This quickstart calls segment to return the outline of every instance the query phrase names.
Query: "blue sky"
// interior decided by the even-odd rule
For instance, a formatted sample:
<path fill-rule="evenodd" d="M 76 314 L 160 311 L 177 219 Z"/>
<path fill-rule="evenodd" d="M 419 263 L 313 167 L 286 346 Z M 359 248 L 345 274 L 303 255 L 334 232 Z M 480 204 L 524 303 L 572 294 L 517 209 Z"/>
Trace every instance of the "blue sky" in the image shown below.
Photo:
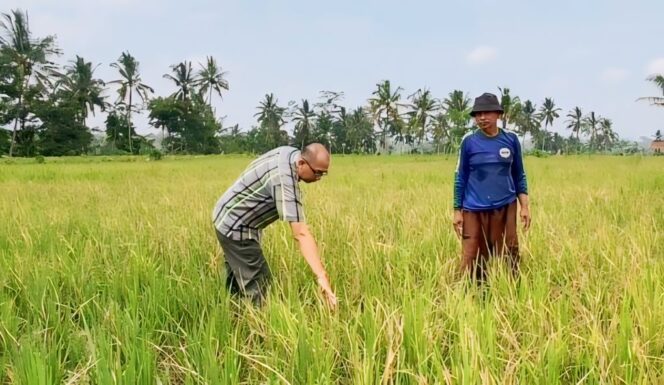
<path fill-rule="evenodd" d="M 320 90 L 344 91 L 344 104 L 350 107 L 365 104 L 376 84 L 385 78 L 404 88 L 404 97 L 425 86 L 437 97 L 442 98 L 454 89 L 464 90 L 472 98 L 486 91 L 498 93 L 497 87 L 508 86 L 514 94 L 540 105 L 544 97 L 551 97 L 563 111 L 553 130 L 564 132 L 564 115 L 575 106 L 611 119 L 621 137 L 651 136 L 658 129 L 664 129 L 664 108 L 651 107 L 645 102 L 634 102 L 640 96 L 662 96 L 658 89 L 644 79 L 653 72 L 664 73 L 664 0 L 590 0 L 528 1 L 524 0 L 414 1 L 255 1 L 57 0 L 3 0 L 2 13 L 17 7 L 28 11 L 34 36 L 55 35 L 64 55 L 58 60 L 63 64 L 78 54 L 98 65 L 97 75 L 107 81 L 118 78 L 110 65 L 126 49 L 140 61 L 143 80 L 164 97 L 174 91 L 174 85 L 162 77 L 170 66 L 184 60 L 203 62 L 207 54 L 215 57 L 227 73 L 230 90 L 214 103 L 219 114 L 226 115 L 225 127 L 237 123 L 245 129 L 255 123 L 256 106 L 266 93 L 274 93 L 284 107 L 291 100 L 316 99 Z M 136 120 L 140 132 L 149 132 L 146 118 Z M 104 115 L 99 115 L 88 124 L 102 126 Z"/>

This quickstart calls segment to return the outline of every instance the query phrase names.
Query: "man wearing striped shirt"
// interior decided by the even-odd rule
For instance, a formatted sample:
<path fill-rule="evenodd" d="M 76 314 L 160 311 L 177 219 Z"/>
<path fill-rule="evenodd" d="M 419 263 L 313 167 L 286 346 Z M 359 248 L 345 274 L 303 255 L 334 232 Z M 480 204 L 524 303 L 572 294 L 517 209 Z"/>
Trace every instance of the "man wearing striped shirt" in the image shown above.
<path fill-rule="evenodd" d="M 330 162 L 330 154 L 324 146 L 317 143 L 309 144 L 302 152 L 295 148 L 287 146 L 279 147 L 264 154 L 251 163 L 238 179 L 218 200 L 212 213 L 212 217 L 217 236 L 224 253 L 227 276 L 227 285 L 233 294 L 241 294 L 249 298 L 258 306 L 264 301 L 271 274 L 260 245 L 262 230 L 267 226 L 278 219 L 289 222 L 292 232 L 300 247 L 300 251 L 316 276 L 326 301 L 332 307 L 336 306 L 336 297 L 332 289 L 326 272 L 321 262 L 316 243 L 305 222 L 300 191 L 298 181 L 309 183 L 318 181 L 327 174 Z"/>

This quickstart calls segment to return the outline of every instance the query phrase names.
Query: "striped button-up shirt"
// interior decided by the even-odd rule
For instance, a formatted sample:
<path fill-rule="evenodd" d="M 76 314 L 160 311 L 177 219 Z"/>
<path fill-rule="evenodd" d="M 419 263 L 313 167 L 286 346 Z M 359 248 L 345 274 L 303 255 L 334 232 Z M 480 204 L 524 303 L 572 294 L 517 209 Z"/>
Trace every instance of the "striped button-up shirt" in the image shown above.
<path fill-rule="evenodd" d="M 218 200 L 212 213 L 212 217 L 215 227 L 222 235 L 235 240 L 252 239 L 260 242 L 262 229 L 276 220 L 281 219 L 288 222 L 304 222 L 304 217 L 296 167 L 296 162 L 300 156 L 300 151 L 293 147 L 283 146 L 270 151 L 253 161 L 234 184 Z"/>

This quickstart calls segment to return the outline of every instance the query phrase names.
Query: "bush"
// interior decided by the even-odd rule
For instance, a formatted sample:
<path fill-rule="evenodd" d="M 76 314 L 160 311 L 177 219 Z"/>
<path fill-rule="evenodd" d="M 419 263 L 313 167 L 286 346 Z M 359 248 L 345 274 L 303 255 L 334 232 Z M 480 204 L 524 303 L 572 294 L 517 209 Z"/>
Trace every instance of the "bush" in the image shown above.
<path fill-rule="evenodd" d="M 110 142 L 109 142 L 97 148 L 96 147 L 94 154 L 97 155 L 112 156 L 125 155 L 129 155 L 129 152 L 117 148 L 114 143 Z"/>
<path fill-rule="evenodd" d="M 525 155 L 529 155 L 534 156 L 540 158 L 545 158 L 549 157 L 549 153 L 546 152 L 538 149 L 534 149 L 530 151 Z"/>
<path fill-rule="evenodd" d="M 40 155 L 36 156 L 35 159 L 36 163 L 41 164 L 45 163 L 45 159 L 44 156 Z"/>
<path fill-rule="evenodd" d="M 157 161 L 162 159 L 163 155 L 162 154 L 159 150 L 155 149 L 152 149 L 149 153 L 148 158 L 149 156 L 149 160 L 153 161 Z"/>

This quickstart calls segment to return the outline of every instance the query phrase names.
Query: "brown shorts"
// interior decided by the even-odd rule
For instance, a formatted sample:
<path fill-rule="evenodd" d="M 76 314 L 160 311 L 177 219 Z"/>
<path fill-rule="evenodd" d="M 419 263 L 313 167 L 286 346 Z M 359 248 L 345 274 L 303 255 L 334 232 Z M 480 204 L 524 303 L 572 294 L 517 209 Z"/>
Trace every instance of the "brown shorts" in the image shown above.
<path fill-rule="evenodd" d="M 487 263 L 490 256 L 495 255 L 506 257 L 514 274 L 518 273 L 519 260 L 517 226 L 517 202 L 515 201 L 509 204 L 494 210 L 480 211 L 463 211 L 462 254 L 462 262 L 461 267 L 463 271 L 468 273 L 477 280 L 482 281 L 486 278 Z"/>

